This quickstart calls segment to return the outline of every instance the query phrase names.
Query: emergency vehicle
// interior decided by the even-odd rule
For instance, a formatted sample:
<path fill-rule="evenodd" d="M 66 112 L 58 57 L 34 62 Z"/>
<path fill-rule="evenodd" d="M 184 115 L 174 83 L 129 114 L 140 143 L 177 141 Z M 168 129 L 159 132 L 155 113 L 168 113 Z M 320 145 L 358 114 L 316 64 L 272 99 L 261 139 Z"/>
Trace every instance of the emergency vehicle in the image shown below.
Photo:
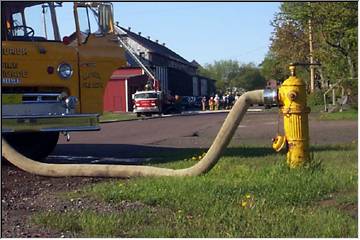
<path fill-rule="evenodd" d="M 64 133 L 68 137 L 68 133 L 74 131 L 88 131 L 99 130 L 98 115 L 103 113 L 103 96 L 107 81 L 115 69 L 126 66 L 125 49 L 121 46 L 120 37 L 113 24 L 113 8 L 110 2 L 26 2 L 8 1 L 2 3 L 1 25 L 2 51 L 2 137 L 19 152 L 30 158 L 39 160 L 49 155 L 56 146 L 60 133 Z M 57 15 L 65 5 L 70 6 L 73 10 L 73 18 L 62 15 L 62 21 Z M 59 24 L 67 24 L 67 27 L 73 27 L 73 33 L 61 36 Z"/>
<path fill-rule="evenodd" d="M 137 114 L 138 117 L 142 116 L 140 115 L 150 116 L 153 114 L 161 114 L 163 109 L 163 95 L 161 91 L 149 90 L 151 91 L 137 91 L 134 95 L 133 93 L 134 108 L 133 112 Z"/>

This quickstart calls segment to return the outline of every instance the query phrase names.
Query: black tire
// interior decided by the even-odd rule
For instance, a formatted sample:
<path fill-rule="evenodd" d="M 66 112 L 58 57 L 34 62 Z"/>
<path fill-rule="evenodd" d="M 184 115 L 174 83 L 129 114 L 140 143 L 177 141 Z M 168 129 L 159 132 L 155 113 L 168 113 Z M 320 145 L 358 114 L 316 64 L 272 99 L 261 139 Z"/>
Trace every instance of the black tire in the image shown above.
<path fill-rule="evenodd" d="M 29 133 L 27 132 L 25 133 L 18 133 L 4 134 L 3 136 L 8 143 L 16 150 L 20 153 L 29 158 L 35 160 L 40 160 L 44 159 L 53 151 L 57 144 L 59 137 L 59 132 L 33 132 Z"/>
<path fill-rule="evenodd" d="M 141 113 L 136 113 L 137 117 L 141 117 Z"/>

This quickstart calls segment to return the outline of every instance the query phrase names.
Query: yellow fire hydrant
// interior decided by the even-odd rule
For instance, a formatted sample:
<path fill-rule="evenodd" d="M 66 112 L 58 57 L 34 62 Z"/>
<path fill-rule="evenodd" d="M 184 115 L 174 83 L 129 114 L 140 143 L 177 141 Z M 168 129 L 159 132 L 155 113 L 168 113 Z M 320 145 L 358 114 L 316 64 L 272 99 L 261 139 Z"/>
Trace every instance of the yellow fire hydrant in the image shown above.
<path fill-rule="evenodd" d="M 306 98 L 306 85 L 304 81 L 296 77 L 296 72 L 295 74 L 296 66 L 294 65 L 290 65 L 291 76 L 283 82 L 278 91 L 278 100 L 280 109 L 280 113 L 282 113 L 284 120 L 284 130 L 285 136 L 277 136 L 273 142 L 273 147 L 276 151 L 280 151 L 286 145 L 288 149 L 287 156 L 287 162 L 290 168 L 296 168 L 304 165 L 309 159 L 309 133 L 308 114 L 310 113 L 310 109 L 307 105 Z"/>

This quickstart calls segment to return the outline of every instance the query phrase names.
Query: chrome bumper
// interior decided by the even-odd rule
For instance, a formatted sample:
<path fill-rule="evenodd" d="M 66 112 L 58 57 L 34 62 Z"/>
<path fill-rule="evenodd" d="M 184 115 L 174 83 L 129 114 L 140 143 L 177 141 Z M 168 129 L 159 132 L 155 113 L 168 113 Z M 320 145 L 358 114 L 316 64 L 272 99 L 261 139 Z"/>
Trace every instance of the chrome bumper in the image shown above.
<path fill-rule="evenodd" d="M 158 107 L 137 107 L 132 111 L 135 113 L 159 113 L 160 111 Z"/>
<path fill-rule="evenodd" d="M 100 130 L 99 121 L 99 114 L 67 114 L 65 115 L 43 115 L 33 116 L 29 115 L 21 116 L 2 116 L 2 133 L 16 132 L 35 131 L 56 131 L 60 132 L 83 131 L 93 131 Z"/>

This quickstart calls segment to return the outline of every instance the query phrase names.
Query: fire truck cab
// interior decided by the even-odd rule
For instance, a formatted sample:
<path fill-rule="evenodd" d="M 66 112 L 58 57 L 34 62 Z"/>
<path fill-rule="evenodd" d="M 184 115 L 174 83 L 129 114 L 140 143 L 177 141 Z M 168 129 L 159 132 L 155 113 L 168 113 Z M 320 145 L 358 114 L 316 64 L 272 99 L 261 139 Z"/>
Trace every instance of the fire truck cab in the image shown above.
<path fill-rule="evenodd" d="M 28 157 L 39 160 L 49 155 L 57 144 L 59 133 L 99 130 L 98 117 L 103 111 L 103 96 L 107 81 L 115 69 L 126 66 L 124 49 L 119 46 L 113 23 L 113 9 L 111 3 L 83 2 L 13 2 L 2 2 L 2 35 L 2 84 L 1 88 L 2 96 L 2 136 L 18 151 Z M 63 30 L 73 27 L 73 33 L 63 34 Z M 66 9 L 70 10 L 70 14 L 66 13 Z"/>
<path fill-rule="evenodd" d="M 133 112 L 137 114 L 138 117 L 142 116 L 140 115 L 150 116 L 153 114 L 161 114 L 163 110 L 163 95 L 161 91 L 150 90 L 148 91 L 137 91 L 134 95 L 133 93 L 134 108 Z"/>

